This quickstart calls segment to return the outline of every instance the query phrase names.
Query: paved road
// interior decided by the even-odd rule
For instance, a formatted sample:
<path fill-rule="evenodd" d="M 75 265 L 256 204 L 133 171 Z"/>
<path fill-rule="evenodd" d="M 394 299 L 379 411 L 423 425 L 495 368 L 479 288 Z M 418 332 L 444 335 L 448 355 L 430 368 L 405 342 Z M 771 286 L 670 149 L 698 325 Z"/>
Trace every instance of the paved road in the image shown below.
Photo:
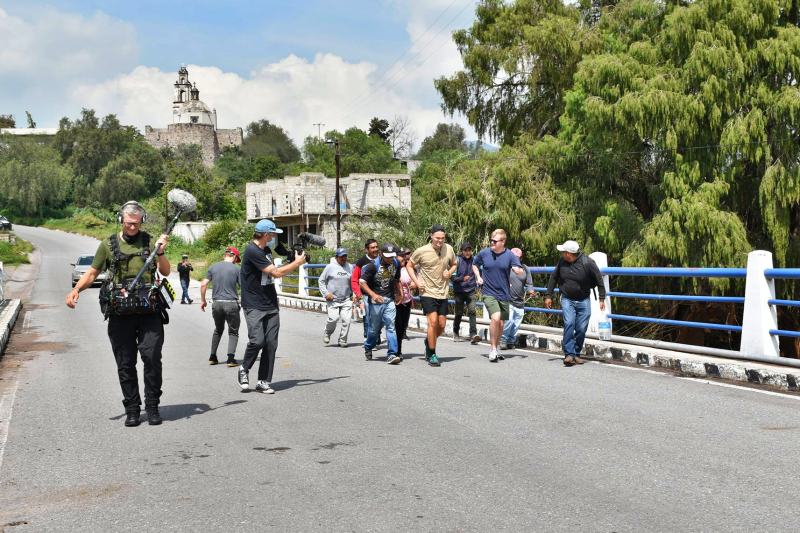
<path fill-rule="evenodd" d="M 17 233 L 40 246 L 43 266 L 3 363 L 2 390 L 18 385 L 0 476 L 0 524 L 20 523 L 7 531 L 414 531 L 557 531 L 796 530 L 794 496 L 800 492 L 796 460 L 800 427 L 797 397 L 763 394 L 738 388 L 723 388 L 666 375 L 600 364 L 569 368 L 544 353 L 520 352 L 500 364 L 488 364 L 485 346 L 443 343 L 441 368 L 428 368 L 421 357 L 421 339 L 408 343 L 415 356 L 395 368 L 379 361 L 365 362 L 358 346 L 360 324 L 352 332 L 350 349 L 321 346 L 322 315 L 284 309 L 273 396 L 239 392 L 234 369 L 206 366 L 212 318 L 196 305 L 175 307 L 164 348 L 163 426 L 125 428 L 115 368 L 93 290 L 84 292 L 77 311 L 64 307 L 70 259 L 95 248 L 92 239 L 22 227 Z"/>

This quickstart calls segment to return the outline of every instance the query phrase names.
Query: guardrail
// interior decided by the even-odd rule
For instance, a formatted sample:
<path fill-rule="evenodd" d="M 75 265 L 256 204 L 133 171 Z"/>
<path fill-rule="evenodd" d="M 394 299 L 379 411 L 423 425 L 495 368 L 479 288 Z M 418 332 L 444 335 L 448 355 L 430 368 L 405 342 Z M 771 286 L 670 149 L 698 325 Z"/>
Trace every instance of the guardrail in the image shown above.
<path fill-rule="evenodd" d="M 739 351 L 613 335 L 612 339 L 622 342 L 651 345 L 682 351 L 800 366 L 799 361 L 780 357 L 778 337 L 800 338 L 800 332 L 778 329 L 776 306 L 800 307 L 800 301 L 777 299 L 775 293 L 775 280 L 800 280 L 800 268 L 773 268 L 771 252 L 758 250 L 748 254 L 747 268 L 691 268 L 649 267 L 641 268 L 607 267 L 607 255 L 599 251 L 590 255 L 600 268 L 606 290 L 606 314 L 612 320 L 721 331 L 741 334 Z M 700 302 L 724 304 L 743 305 L 742 325 L 710 322 L 692 321 L 614 313 L 612 309 L 614 299 L 649 301 Z M 745 296 L 721 296 L 612 291 L 609 283 L 612 277 L 720 278 L 745 279 Z M 282 280 L 276 280 L 277 290 L 305 297 L 320 297 L 317 281 L 326 264 L 308 264 L 302 266 L 297 273 L 285 276 Z M 596 294 L 592 294 L 592 315 L 587 336 L 597 338 L 599 318 L 602 314 Z M 525 312 L 553 315 L 563 314 L 560 309 L 526 306 Z M 550 275 L 555 267 L 529 267 L 532 275 Z M 552 333 L 553 327 L 537 326 Z M 544 292 L 546 287 L 534 286 L 537 291 Z M 484 304 L 478 302 L 479 309 Z"/>

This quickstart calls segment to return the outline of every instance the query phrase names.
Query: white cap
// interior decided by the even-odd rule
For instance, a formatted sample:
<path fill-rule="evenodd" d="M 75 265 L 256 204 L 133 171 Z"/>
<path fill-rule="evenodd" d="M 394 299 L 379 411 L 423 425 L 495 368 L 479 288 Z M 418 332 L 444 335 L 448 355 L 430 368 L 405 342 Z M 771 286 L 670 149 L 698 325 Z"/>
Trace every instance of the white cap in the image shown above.
<path fill-rule="evenodd" d="M 580 248 L 578 242 L 571 240 L 567 240 L 561 245 L 557 245 L 557 250 L 561 252 L 568 252 L 574 254 L 578 253 Z"/>

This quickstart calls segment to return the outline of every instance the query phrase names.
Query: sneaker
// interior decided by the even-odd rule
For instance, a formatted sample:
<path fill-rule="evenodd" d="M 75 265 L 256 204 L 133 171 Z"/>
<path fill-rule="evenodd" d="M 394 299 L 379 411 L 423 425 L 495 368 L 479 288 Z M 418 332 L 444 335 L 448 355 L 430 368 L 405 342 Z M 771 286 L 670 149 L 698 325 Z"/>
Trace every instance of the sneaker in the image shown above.
<path fill-rule="evenodd" d="M 325 345 L 328 345 L 330 342 L 330 335 L 327 333 L 326 332 L 323 336 L 323 341 Z"/>
<path fill-rule="evenodd" d="M 238 365 L 237 360 L 236 362 L 235 357 L 233 354 L 229 354 L 227 358 L 227 362 L 226 363 L 228 367 L 234 367 Z"/>
<path fill-rule="evenodd" d="M 240 366 L 238 372 L 238 382 L 241 388 L 241 389 L 245 390 L 249 389 L 249 372 Z"/>
<path fill-rule="evenodd" d="M 339 341 L 338 345 L 342 348 L 347 348 L 348 346 L 348 345 L 347 341 Z"/>
<path fill-rule="evenodd" d="M 490 352 L 489 357 L 489 362 L 497 362 L 498 360 L 498 353 L 496 350 L 492 349 Z"/>
<path fill-rule="evenodd" d="M 402 359 L 396 355 L 392 355 L 387 358 L 387 363 L 392 365 L 396 365 L 400 363 Z"/>
<path fill-rule="evenodd" d="M 438 367 L 442 365 L 441 364 L 439 360 L 437 355 L 435 353 L 433 354 L 432 354 L 428 360 L 428 365 Z"/>
<path fill-rule="evenodd" d="M 459 334 L 455 333 L 453 335 L 453 342 L 463 342 L 464 339 L 459 335 Z"/>
<path fill-rule="evenodd" d="M 579 365 L 583 365 L 585 361 L 580 357 L 578 356 L 574 356 L 573 359 L 574 363 Z"/>
<path fill-rule="evenodd" d="M 563 364 L 566 366 L 573 366 L 575 363 L 575 359 L 571 356 L 566 356 L 563 361 Z"/>
<path fill-rule="evenodd" d="M 192 298 L 191 300 L 190 298 L 188 301 L 189 304 L 192 304 L 193 302 Z"/>
<path fill-rule="evenodd" d="M 498 352 L 497 355 L 497 359 L 500 361 L 504 360 L 506 358 L 502 354 Z"/>
<path fill-rule="evenodd" d="M 371 361 L 372 359 L 372 350 L 365 350 L 364 355 L 366 360 Z"/>
<path fill-rule="evenodd" d="M 274 394 L 275 392 L 267 381 L 259 380 L 255 388 L 256 391 L 266 394 Z"/>
<path fill-rule="evenodd" d="M 480 342 L 481 341 L 481 337 L 480 336 L 476 334 L 471 337 L 471 342 L 472 344 L 476 344 Z"/>
<path fill-rule="evenodd" d="M 216 355 L 211 355 L 208 360 L 208 364 L 211 365 L 216 365 L 219 363 L 218 359 Z"/>

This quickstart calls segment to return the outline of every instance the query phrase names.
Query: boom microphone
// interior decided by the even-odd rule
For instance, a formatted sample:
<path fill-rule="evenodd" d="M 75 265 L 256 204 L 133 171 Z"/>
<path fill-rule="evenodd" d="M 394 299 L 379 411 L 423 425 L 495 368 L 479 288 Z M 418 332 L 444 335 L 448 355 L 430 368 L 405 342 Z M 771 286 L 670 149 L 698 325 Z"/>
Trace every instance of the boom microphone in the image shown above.
<path fill-rule="evenodd" d="M 178 221 L 181 215 L 185 212 L 190 212 L 196 209 L 197 199 L 187 191 L 176 188 L 169 191 L 167 197 L 168 201 L 172 204 L 176 211 L 175 215 L 164 233 L 169 235 Z M 137 285 L 143 274 L 150 266 L 155 259 L 157 254 L 160 250 L 160 245 L 151 251 L 149 256 L 135 277 L 129 285 L 128 289 L 129 293 Z"/>
<path fill-rule="evenodd" d="M 322 236 L 307 232 L 303 232 L 298 235 L 298 240 L 301 242 L 318 247 L 324 247 L 326 243 L 326 239 Z"/>
<path fill-rule="evenodd" d="M 193 212 L 196 208 L 196 198 L 188 192 L 181 189 L 177 188 L 170 190 L 167 196 L 168 201 L 175 207 L 176 211 L 185 212 Z"/>

